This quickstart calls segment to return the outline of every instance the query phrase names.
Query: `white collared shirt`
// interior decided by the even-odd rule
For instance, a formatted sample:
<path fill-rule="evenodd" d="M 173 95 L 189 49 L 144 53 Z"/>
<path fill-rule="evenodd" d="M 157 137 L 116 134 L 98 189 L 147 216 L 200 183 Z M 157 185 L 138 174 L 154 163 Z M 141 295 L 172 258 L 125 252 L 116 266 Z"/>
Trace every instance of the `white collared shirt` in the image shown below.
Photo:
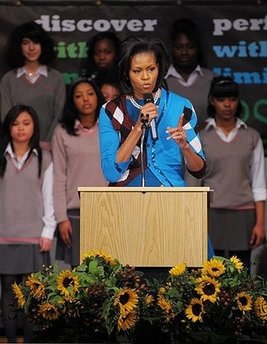
<path fill-rule="evenodd" d="M 47 238 L 52 240 L 53 239 L 56 226 L 56 221 L 54 212 L 53 191 L 53 162 L 51 161 L 48 167 L 44 173 L 43 183 L 41 192 L 42 192 L 43 205 L 44 209 L 43 220 L 44 225 L 42 230 L 41 237 Z M 29 151 L 26 152 L 22 157 L 18 159 L 15 155 L 13 151 L 10 142 L 7 147 L 5 152 L 9 154 L 12 159 L 12 161 L 16 167 L 20 170 L 24 165 L 28 155 Z M 36 150 L 32 150 L 34 154 L 38 155 L 38 152 Z"/>
<path fill-rule="evenodd" d="M 252 190 L 255 201 L 261 200 L 266 198 L 266 185 L 265 181 L 264 160 L 264 154 L 263 145 L 260 139 L 253 151 L 251 162 L 250 161 L 251 170 Z M 205 130 L 208 131 L 212 127 L 214 127 L 219 137 L 225 142 L 230 142 L 234 139 L 238 132 L 241 127 L 247 128 L 247 124 L 240 119 L 238 117 L 236 121 L 236 126 L 226 135 L 222 130 L 222 129 L 217 126 L 214 118 L 210 118 L 206 120 L 207 126 L 206 124 Z"/>
<path fill-rule="evenodd" d="M 28 72 L 25 67 L 26 66 L 21 67 L 17 69 L 17 78 L 19 78 L 24 75 L 26 75 L 25 76 L 29 82 L 33 83 L 32 84 L 36 82 L 40 76 L 41 75 L 45 76 L 46 77 L 48 76 L 48 72 L 47 67 L 48 66 L 42 65 L 37 69 L 37 72 L 33 74 Z"/>
<path fill-rule="evenodd" d="M 210 127 L 214 127 L 219 137 L 225 142 L 230 142 L 234 139 L 238 132 L 238 128 L 239 129 L 243 126 L 244 128 L 248 128 L 247 127 L 246 123 L 241 120 L 242 119 L 237 118 L 235 127 L 226 135 L 223 130 L 219 127 L 218 127 L 214 118 L 209 118 L 206 120 L 207 126 L 206 124 L 205 130 L 209 130 Z"/>
<path fill-rule="evenodd" d="M 188 80 L 184 80 L 184 78 L 179 74 L 172 63 L 165 77 L 165 79 L 166 79 L 171 76 L 177 79 L 183 86 L 188 87 L 192 86 L 199 76 L 203 76 L 203 72 L 200 66 L 198 64 L 194 71 L 192 71 L 188 78 Z"/>

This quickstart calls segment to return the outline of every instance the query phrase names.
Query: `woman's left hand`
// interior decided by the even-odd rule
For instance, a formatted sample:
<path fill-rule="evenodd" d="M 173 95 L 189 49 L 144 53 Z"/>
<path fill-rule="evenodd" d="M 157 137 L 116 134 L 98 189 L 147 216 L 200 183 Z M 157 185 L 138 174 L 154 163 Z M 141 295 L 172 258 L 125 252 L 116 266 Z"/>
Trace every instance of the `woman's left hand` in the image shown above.
<path fill-rule="evenodd" d="M 47 238 L 41 237 L 39 243 L 40 252 L 46 252 L 50 250 L 51 250 L 52 246 L 53 240 Z"/>
<path fill-rule="evenodd" d="M 189 145 L 187 141 L 186 130 L 183 129 L 183 115 L 182 115 L 179 120 L 178 124 L 176 128 L 172 128 L 168 127 L 167 128 L 166 134 L 167 133 L 170 135 L 166 138 L 169 140 L 170 139 L 174 139 L 177 143 L 181 149 L 185 149 L 189 148 Z"/>
<path fill-rule="evenodd" d="M 256 224 L 253 229 L 252 232 L 250 243 L 251 247 L 254 248 L 255 248 L 264 243 L 265 239 L 265 230 L 263 225 L 258 225 Z"/>

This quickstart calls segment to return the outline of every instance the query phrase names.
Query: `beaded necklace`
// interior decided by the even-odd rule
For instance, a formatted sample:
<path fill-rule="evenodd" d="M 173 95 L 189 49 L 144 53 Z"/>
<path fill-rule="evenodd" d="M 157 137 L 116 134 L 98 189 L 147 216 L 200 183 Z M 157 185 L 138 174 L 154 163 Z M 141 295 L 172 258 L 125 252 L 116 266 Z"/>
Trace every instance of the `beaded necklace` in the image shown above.
<path fill-rule="evenodd" d="M 142 109 L 141 108 L 143 105 L 138 104 L 135 100 L 133 96 L 131 96 L 127 95 L 126 97 L 132 104 L 134 106 L 138 109 Z M 160 89 L 158 89 L 155 94 L 154 100 L 154 104 L 156 104 L 161 94 L 161 93 Z"/>

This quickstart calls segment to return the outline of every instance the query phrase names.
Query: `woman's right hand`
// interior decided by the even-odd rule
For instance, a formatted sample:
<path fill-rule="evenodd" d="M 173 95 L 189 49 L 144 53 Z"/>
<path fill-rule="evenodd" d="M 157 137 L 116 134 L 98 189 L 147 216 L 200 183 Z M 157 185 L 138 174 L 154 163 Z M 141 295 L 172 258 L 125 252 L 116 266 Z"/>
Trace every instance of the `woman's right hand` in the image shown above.
<path fill-rule="evenodd" d="M 157 106 L 153 103 L 146 103 L 140 110 L 140 115 L 139 119 L 136 124 L 137 127 L 141 129 L 144 122 L 146 123 L 150 123 L 152 119 L 156 118 L 158 114 L 158 110 Z"/>
<path fill-rule="evenodd" d="M 155 104 L 153 103 L 146 103 L 140 110 L 140 115 L 138 120 L 135 125 L 135 126 L 128 136 L 127 138 L 120 147 L 117 153 L 116 160 L 119 163 L 124 162 L 130 159 L 133 151 L 135 148 L 141 136 L 142 132 L 142 127 L 143 123 L 141 122 L 145 119 L 149 122 L 154 118 L 157 116 L 157 108 Z"/>
<path fill-rule="evenodd" d="M 58 228 L 59 226 L 59 233 L 62 240 L 67 247 L 71 247 L 71 242 L 72 228 L 71 224 L 69 220 L 65 220 L 65 221 L 59 223 Z"/>

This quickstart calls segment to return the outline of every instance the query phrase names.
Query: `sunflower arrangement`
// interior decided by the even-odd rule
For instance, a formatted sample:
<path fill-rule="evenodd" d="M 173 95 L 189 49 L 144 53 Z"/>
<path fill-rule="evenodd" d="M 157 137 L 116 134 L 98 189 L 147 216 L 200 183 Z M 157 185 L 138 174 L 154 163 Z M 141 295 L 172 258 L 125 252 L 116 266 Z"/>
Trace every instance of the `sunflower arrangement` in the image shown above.
<path fill-rule="evenodd" d="M 166 279 L 146 279 L 143 273 L 127 265 L 123 266 L 118 260 L 103 252 L 93 251 L 84 255 L 82 263 L 73 270 L 60 270 L 56 265 L 47 267 L 36 273 L 31 274 L 23 283 L 12 285 L 18 307 L 32 319 L 36 325 L 36 335 L 35 342 L 99 342 L 100 337 L 106 343 L 137 343 L 147 330 L 164 336 L 161 342 L 172 343 L 233 343 L 250 338 L 261 338 L 261 334 L 266 337 L 267 315 L 267 281 L 259 276 L 252 278 L 239 259 L 234 257 L 228 260 L 218 256 L 205 262 L 201 269 L 190 269 L 183 262 L 170 269 Z"/>
<path fill-rule="evenodd" d="M 167 330 L 171 329 L 172 335 L 172 340 L 179 343 L 185 342 L 185 338 L 195 343 L 239 343 L 239 340 L 247 340 L 255 337 L 260 342 L 260 338 L 263 338 L 263 343 L 266 343 L 266 334 L 265 330 L 267 325 L 267 281 L 259 276 L 252 278 L 247 269 L 243 267 L 243 263 L 236 257 L 231 257 L 229 260 L 221 257 L 216 257 L 204 263 L 203 268 L 197 270 L 189 269 L 183 264 L 178 264 L 169 271 L 169 276 L 164 286 L 161 286 L 161 290 L 164 290 L 163 297 L 167 306 L 162 307 L 162 301 L 158 301 L 158 306 L 163 310 L 160 320 L 162 324 Z M 161 292 L 159 299 L 161 299 Z"/>
<path fill-rule="evenodd" d="M 113 339 L 119 337 L 121 341 L 125 342 L 126 338 L 135 326 L 140 317 L 140 308 L 139 304 L 147 287 L 141 280 L 141 274 L 128 265 L 122 266 L 118 260 L 105 253 L 98 251 L 91 251 L 83 256 L 82 263 L 72 270 L 60 270 L 57 265 L 45 267 L 40 271 L 32 274 L 21 284 L 13 284 L 12 288 L 17 302 L 17 306 L 33 320 L 36 325 L 36 333 L 35 342 L 85 342 L 94 342 L 101 338 Z"/>

